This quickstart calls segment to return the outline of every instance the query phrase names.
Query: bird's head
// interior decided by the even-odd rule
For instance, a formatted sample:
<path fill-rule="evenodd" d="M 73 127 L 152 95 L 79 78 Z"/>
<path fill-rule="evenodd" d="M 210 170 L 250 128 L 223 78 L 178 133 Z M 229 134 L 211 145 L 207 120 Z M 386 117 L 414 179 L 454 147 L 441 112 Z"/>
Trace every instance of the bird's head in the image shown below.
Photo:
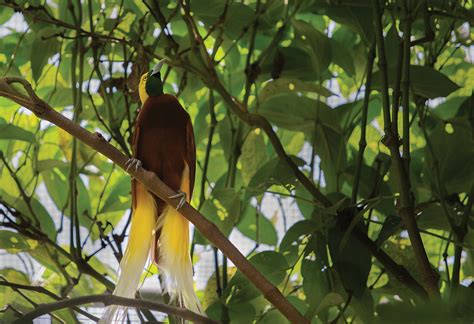
<path fill-rule="evenodd" d="M 164 60 L 160 60 L 149 72 L 143 74 L 140 79 L 139 84 L 139 94 L 142 104 L 151 96 L 159 96 L 163 94 L 163 86 L 161 78 L 160 70 L 164 63 Z"/>

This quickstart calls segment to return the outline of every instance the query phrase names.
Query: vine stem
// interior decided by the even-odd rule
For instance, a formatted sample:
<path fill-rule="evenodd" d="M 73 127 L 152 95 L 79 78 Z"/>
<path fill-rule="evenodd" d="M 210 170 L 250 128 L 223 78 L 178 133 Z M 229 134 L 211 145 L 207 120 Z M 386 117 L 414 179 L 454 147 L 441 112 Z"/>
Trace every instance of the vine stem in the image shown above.
<path fill-rule="evenodd" d="M 388 76 L 383 33 L 382 18 L 383 14 L 378 0 L 372 0 L 374 13 L 374 25 L 376 38 L 378 62 L 381 78 L 381 92 L 385 135 L 382 141 L 389 148 L 392 161 L 394 165 L 394 178 L 398 180 L 398 185 L 400 194 L 400 198 L 397 204 L 398 212 L 404 223 L 407 230 L 414 253 L 416 261 L 422 276 L 423 284 L 430 297 L 439 298 L 438 276 L 432 268 L 430 263 L 416 222 L 414 210 L 414 205 L 409 178 L 409 172 L 405 169 L 403 160 L 400 155 L 398 138 L 394 134 L 390 119 L 390 105 L 388 87 Z M 403 60 L 410 60 L 409 56 Z"/>

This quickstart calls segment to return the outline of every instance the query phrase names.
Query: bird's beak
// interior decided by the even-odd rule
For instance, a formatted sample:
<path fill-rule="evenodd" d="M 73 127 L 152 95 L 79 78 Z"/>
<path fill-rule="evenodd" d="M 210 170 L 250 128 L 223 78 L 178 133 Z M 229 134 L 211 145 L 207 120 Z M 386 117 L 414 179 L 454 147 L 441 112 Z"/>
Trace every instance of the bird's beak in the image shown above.
<path fill-rule="evenodd" d="M 165 62 L 165 59 L 163 59 L 159 61 L 152 69 L 150 74 L 151 76 L 155 75 L 159 73 L 162 67 Z"/>

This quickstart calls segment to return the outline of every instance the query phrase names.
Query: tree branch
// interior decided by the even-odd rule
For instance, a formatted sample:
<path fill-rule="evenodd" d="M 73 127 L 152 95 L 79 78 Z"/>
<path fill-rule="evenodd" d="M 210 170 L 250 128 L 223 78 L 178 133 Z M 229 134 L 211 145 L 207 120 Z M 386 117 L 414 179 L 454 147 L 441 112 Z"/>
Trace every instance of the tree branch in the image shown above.
<path fill-rule="evenodd" d="M 0 280 L 0 286 L 5 286 L 18 290 L 18 289 L 25 290 L 34 291 L 48 296 L 56 300 L 61 300 L 61 297 L 57 295 L 43 287 L 39 286 L 33 286 L 25 285 L 14 283 L 8 281 L 4 278 L 3 277 L 1 282 Z M 75 306 L 71 306 L 70 308 L 75 311 L 83 315 L 92 320 L 97 322 L 100 319 L 95 316 Z"/>
<path fill-rule="evenodd" d="M 192 312 L 186 309 L 149 301 L 122 297 L 105 294 L 95 295 L 83 296 L 40 305 L 35 309 L 13 322 L 15 324 L 19 324 L 29 322 L 38 317 L 61 309 L 74 307 L 85 304 L 94 303 L 102 303 L 106 306 L 112 305 L 116 305 L 157 311 L 176 316 L 197 323 L 219 323 L 200 315 Z"/>
<path fill-rule="evenodd" d="M 55 111 L 46 103 L 37 97 L 29 83 L 22 78 L 10 77 L 0 78 L 0 95 L 10 99 L 14 101 L 35 113 L 39 117 L 56 125 L 110 159 L 116 164 L 125 170 L 128 157 L 106 141 L 99 133 L 93 134 Z M 268 300 L 284 315 L 292 322 L 309 323 L 282 294 L 276 287 L 269 282 L 221 232 L 216 225 L 211 222 L 190 205 L 186 203 L 180 210 L 181 214 L 191 222 L 207 239 L 221 250 L 237 267 L 261 292 L 264 297 Z M 178 202 L 170 197 L 177 194 L 158 178 L 156 174 L 140 167 L 136 170 L 132 167 L 127 172 L 145 185 L 147 189 L 162 199 L 175 209 Z M 21 94 L 9 85 L 13 83 L 21 83 L 26 90 L 29 96 Z"/>

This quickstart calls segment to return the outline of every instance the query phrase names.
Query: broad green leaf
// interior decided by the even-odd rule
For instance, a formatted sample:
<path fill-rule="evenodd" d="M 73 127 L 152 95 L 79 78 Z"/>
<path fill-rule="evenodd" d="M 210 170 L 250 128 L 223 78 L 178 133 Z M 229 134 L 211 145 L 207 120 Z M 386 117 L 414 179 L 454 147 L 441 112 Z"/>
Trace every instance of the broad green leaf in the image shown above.
<path fill-rule="evenodd" d="M 111 190 L 107 190 L 107 197 L 100 209 L 100 213 L 119 211 L 125 210 L 131 207 L 131 182 L 128 177 L 122 176 L 114 185 Z"/>
<path fill-rule="evenodd" d="M 331 61 L 331 43 L 328 37 L 308 23 L 303 21 L 295 20 L 292 23 L 295 30 L 295 44 L 299 45 L 309 53 L 315 70 L 320 77 L 327 68 Z"/>
<path fill-rule="evenodd" d="M 270 28 L 274 28 L 280 19 L 281 20 L 284 14 L 285 6 L 286 6 L 284 0 L 270 0 L 265 4 L 267 7 L 264 13 L 259 16 L 259 28 L 264 29 Z"/>
<path fill-rule="evenodd" d="M 349 76 L 353 76 L 355 72 L 355 68 L 353 60 L 349 51 L 347 47 L 332 38 L 330 39 L 332 58 L 333 62 L 342 68 Z"/>
<path fill-rule="evenodd" d="M 296 131 L 291 131 L 282 129 L 278 129 L 277 134 L 281 142 L 285 149 L 285 152 L 290 155 L 298 155 L 302 150 L 305 143 L 305 138 L 304 133 Z"/>
<path fill-rule="evenodd" d="M 8 251 L 8 253 L 14 253 L 26 251 L 35 247 L 38 243 L 36 240 L 26 239 L 21 235 L 12 231 L 0 230 L 0 249 L 4 249 Z"/>
<path fill-rule="evenodd" d="M 313 234 L 318 229 L 318 225 L 312 220 L 303 220 L 296 223 L 291 227 L 287 231 L 280 244 L 280 250 L 284 255 L 286 250 L 287 250 L 293 245 L 300 245 L 301 243 L 302 237 Z"/>
<path fill-rule="evenodd" d="M 400 217 L 396 215 L 388 215 L 385 219 L 383 223 L 382 227 L 379 232 L 376 242 L 379 247 L 385 242 L 388 238 L 401 230 L 403 225 L 402 221 Z"/>
<path fill-rule="evenodd" d="M 329 248 L 335 269 L 338 272 L 344 287 L 348 292 L 353 292 L 354 296 L 358 297 L 362 296 L 367 285 L 367 280 L 371 267 L 371 255 L 362 244 L 352 236 L 350 236 L 341 251 L 341 244 L 345 231 L 337 226 L 329 230 L 328 241 Z M 363 226 L 361 222 L 357 230 L 362 230 Z"/>
<path fill-rule="evenodd" d="M 276 96 L 274 96 L 263 102 L 259 109 L 259 113 L 265 117 L 271 122 L 277 126 L 285 129 L 301 131 L 310 133 L 314 131 L 316 118 L 320 118 L 320 120 L 330 122 L 328 123 L 336 124 L 337 120 L 331 120 L 331 109 L 325 104 L 319 101 L 310 99 L 306 97 L 300 96 L 294 93 L 289 93 Z"/>
<path fill-rule="evenodd" d="M 227 236 L 231 233 L 233 227 L 240 217 L 240 211 L 241 205 L 240 198 L 240 194 L 233 189 L 229 188 L 225 188 L 221 189 L 215 189 L 212 194 L 212 198 L 205 201 L 200 211 L 211 221 Z"/>
<path fill-rule="evenodd" d="M 38 173 L 39 172 L 49 171 L 52 169 L 57 168 L 63 171 L 63 172 L 67 172 L 69 170 L 70 164 L 69 162 L 65 162 L 60 160 L 50 159 L 45 159 L 43 160 L 39 160 L 36 165 Z M 81 168 L 81 174 L 90 175 L 98 175 L 97 173 L 93 172 L 90 171 L 85 168 Z"/>
<path fill-rule="evenodd" d="M 317 313 L 317 311 L 324 297 L 334 289 L 331 288 L 330 273 L 327 265 L 329 264 L 327 252 L 326 240 L 319 233 L 312 236 L 305 250 L 305 257 L 301 263 L 301 274 L 303 278 L 303 289 L 306 297 L 305 301 L 308 306 L 308 308 L 305 313 L 305 318 L 312 319 Z M 318 317 L 323 321 L 327 321 L 327 312 L 323 312 L 319 311 Z"/>
<path fill-rule="evenodd" d="M 240 219 L 236 226 L 239 231 L 246 236 L 259 244 L 276 245 L 278 239 L 276 231 L 272 223 L 263 215 L 259 213 L 255 207 L 247 205 L 244 210 Z"/>
<path fill-rule="evenodd" d="M 286 47 L 282 47 L 277 49 L 262 62 L 261 71 L 263 73 L 268 73 L 274 79 L 281 77 L 288 79 L 310 80 L 312 81 L 319 80 L 317 72 L 313 66 L 310 54 L 306 51 L 295 45 L 293 45 Z"/>
<path fill-rule="evenodd" d="M 447 128 L 445 123 L 440 123 L 430 135 L 430 139 L 433 149 L 434 157 L 428 147 L 425 147 L 425 154 L 426 162 L 424 172 L 431 183 L 433 188 L 438 188 L 437 178 L 434 159 L 436 158 L 440 184 L 444 186 L 448 193 L 467 192 L 470 190 L 474 177 L 474 141 L 470 127 L 466 120 L 461 118 L 450 119 L 451 128 Z M 435 193 L 439 194 L 436 189 Z"/>
<path fill-rule="evenodd" d="M 323 298 L 316 311 L 316 313 L 320 313 L 323 310 L 329 307 L 342 305 L 344 303 L 344 299 L 338 294 L 333 292 L 330 292 Z"/>
<path fill-rule="evenodd" d="M 232 39 L 236 39 L 243 32 L 244 28 L 250 28 L 250 26 L 253 21 L 255 14 L 254 10 L 249 6 L 241 2 L 233 2 L 229 4 L 227 16 L 224 25 L 224 31 L 227 36 Z M 209 8 L 208 4 L 206 7 Z"/>
<path fill-rule="evenodd" d="M 219 0 L 213 0 L 209 1 L 195 1 L 191 3 L 191 10 L 194 14 L 198 16 L 207 19 L 211 19 L 209 18 L 215 19 L 219 17 L 224 11 L 225 3 Z"/>
<path fill-rule="evenodd" d="M 248 193 L 254 196 L 258 195 L 266 191 L 266 189 L 273 185 L 279 185 L 291 190 L 296 185 L 296 178 L 293 172 L 286 162 L 279 158 L 275 158 L 262 165 L 252 178 L 249 183 L 247 190 Z M 293 157 L 294 162 L 298 165 L 302 165 L 302 162 L 299 158 Z"/>
<path fill-rule="evenodd" d="M 257 171 L 260 166 L 267 161 L 267 155 L 265 149 L 264 135 L 260 129 L 255 129 L 250 131 L 245 140 L 241 150 L 240 163 L 241 161 L 242 166 L 241 170 L 244 183 L 248 184 L 251 179 Z"/>
<path fill-rule="evenodd" d="M 30 279 L 27 274 L 16 269 L 10 267 L 4 266 L 0 271 L 0 276 L 4 278 L 9 282 L 18 284 L 23 285 L 31 285 Z M 11 288 L 6 286 L 0 285 L 0 299 L 3 305 L 13 304 L 18 297 L 18 296 Z M 9 314 L 2 313 L 2 321 L 7 320 L 7 315 Z M 18 315 L 16 314 L 10 314 L 13 315 Z"/>
<path fill-rule="evenodd" d="M 69 195 L 69 182 L 67 174 L 69 174 L 69 169 L 63 172 L 58 169 L 52 169 L 52 170 L 43 172 L 42 176 L 49 194 L 58 209 L 68 216 L 70 216 Z M 81 178 L 77 176 L 76 181 L 78 194 L 77 201 L 77 210 L 80 223 L 85 226 L 90 225 L 91 221 L 90 217 L 91 215 L 91 209 L 88 191 Z"/>
<path fill-rule="evenodd" d="M 32 71 L 34 80 L 38 82 L 44 68 L 47 63 L 49 58 L 56 53 L 60 44 L 56 37 L 50 37 L 58 32 L 54 29 L 46 28 L 36 35 L 36 37 L 32 45 L 30 58 Z"/>
<path fill-rule="evenodd" d="M 35 142 L 35 135 L 32 133 L 20 127 L 11 124 L 7 124 L 5 120 L 2 118 L 0 118 L 0 140 L 16 140 L 25 141 L 31 143 Z"/>
<path fill-rule="evenodd" d="M 286 271 L 289 267 L 288 263 L 282 255 L 273 251 L 264 251 L 253 256 L 249 260 L 272 284 L 277 285 L 282 282 L 286 275 Z M 230 305 L 234 305 L 253 300 L 261 294 L 254 285 L 250 283 L 246 277 L 239 271 L 231 279 L 226 290 L 227 294 L 231 294 L 227 304 Z"/>
<path fill-rule="evenodd" d="M 13 11 L 13 10 L 7 7 L 3 7 L 1 8 L 0 9 L 0 24 L 3 24 L 9 20 L 14 12 Z"/>
<path fill-rule="evenodd" d="M 319 14 L 326 15 L 336 22 L 347 26 L 352 29 L 360 35 L 365 44 L 371 44 L 374 27 L 373 29 L 373 22 L 372 11 L 370 6 L 357 5 L 353 6 L 331 4 L 324 0 L 318 0 L 313 2 L 313 11 Z"/>
<path fill-rule="evenodd" d="M 433 111 L 437 116 L 443 119 L 448 119 L 456 117 L 462 108 L 463 104 L 470 101 L 472 99 L 469 97 L 453 97 L 455 98 L 450 98 L 448 99 L 444 102 L 435 107 Z"/>
<path fill-rule="evenodd" d="M 448 216 L 439 202 L 430 204 L 424 208 L 418 216 L 417 223 L 419 228 L 426 229 L 434 229 L 439 230 L 450 231 L 451 227 L 449 222 L 449 218 L 454 217 L 458 214 L 447 202 L 446 205 Z M 458 223 L 460 219 L 455 221 L 455 223 Z"/>
<path fill-rule="evenodd" d="M 459 89 L 459 86 L 442 73 L 428 66 L 410 65 L 410 89 L 417 95 L 427 98 L 431 98 L 446 97 L 451 93 Z M 373 76 L 373 80 L 372 84 L 374 89 L 380 89 L 380 71 L 376 71 Z M 389 85 L 392 89 L 395 82 L 395 68 L 388 69 Z"/>
<path fill-rule="evenodd" d="M 56 228 L 54 223 L 50 215 L 46 209 L 39 201 L 34 198 L 30 198 L 29 205 L 20 197 L 13 197 L 4 191 L 0 189 L 0 200 L 4 201 L 6 204 L 20 213 L 34 224 L 38 221 L 41 229 L 48 237 L 54 240 L 56 236 Z"/>
<path fill-rule="evenodd" d="M 272 97 L 277 96 L 285 92 L 291 93 L 294 92 L 308 92 L 325 97 L 336 95 L 325 87 L 321 85 L 303 81 L 297 79 L 293 79 L 279 78 L 280 79 L 273 80 L 266 83 L 264 87 L 259 94 L 259 99 L 261 103 Z"/>
<path fill-rule="evenodd" d="M 312 218 L 311 217 L 315 207 L 315 205 L 313 202 L 314 198 L 313 197 L 307 190 L 303 185 L 299 184 L 296 188 L 295 193 L 296 198 L 296 202 L 300 211 L 306 219 Z"/>

